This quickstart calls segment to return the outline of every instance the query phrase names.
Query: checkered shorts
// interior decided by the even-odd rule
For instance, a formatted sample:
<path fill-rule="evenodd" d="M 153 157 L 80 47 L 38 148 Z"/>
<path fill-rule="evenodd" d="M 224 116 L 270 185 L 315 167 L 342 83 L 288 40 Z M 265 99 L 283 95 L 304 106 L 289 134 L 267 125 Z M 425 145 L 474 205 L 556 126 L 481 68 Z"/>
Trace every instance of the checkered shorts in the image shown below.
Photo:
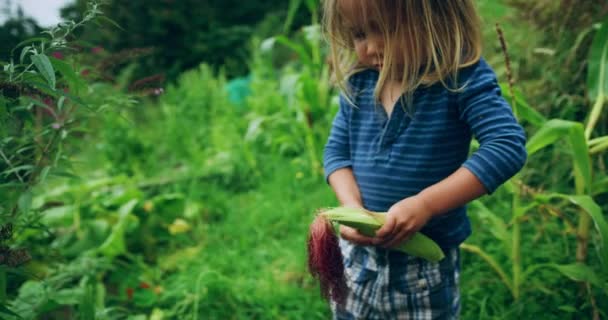
<path fill-rule="evenodd" d="M 455 248 L 448 250 L 444 259 L 438 263 L 434 263 L 399 252 L 386 250 L 381 248 L 357 246 L 341 239 L 340 244 L 344 258 L 345 271 L 349 292 L 344 306 L 331 305 L 334 318 L 339 320 L 346 319 L 458 319 L 460 310 L 460 298 L 458 286 L 459 274 L 459 249 Z"/>

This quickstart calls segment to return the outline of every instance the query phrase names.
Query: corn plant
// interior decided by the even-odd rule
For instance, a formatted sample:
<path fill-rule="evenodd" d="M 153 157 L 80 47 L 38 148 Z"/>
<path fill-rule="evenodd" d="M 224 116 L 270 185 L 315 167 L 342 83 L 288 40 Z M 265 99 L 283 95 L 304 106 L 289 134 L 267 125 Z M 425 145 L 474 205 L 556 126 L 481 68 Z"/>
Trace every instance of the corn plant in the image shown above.
<path fill-rule="evenodd" d="M 574 179 L 574 189 L 572 193 L 566 194 L 548 191 L 532 193 L 525 187 L 519 175 L 506 183 L 506 189 L 512 196 L 512 214 L 511 221 L 507 223 L 478 200 L 472 204 L 473 212 L 489 223 L 493 235 L 502 242 L 508 256 L 513 264 L 510 276 L 493 256 L 479 247 L 463 243 L 462 248 L 478 255 L 489 264 L 512 294 L 514 299 L 520 299 L 521 287 L 536 270 L 543 268 L 553 268 L 571 279 L 588 282 L 600 288 L 608 295 L 608 228 L 608 224 L 601 207 L 593 198 L 608 191 L 605 172 L 595 171 L 590 157 L 599 155 L 608 149 L 608 136 L 591 138 L 605 102 L 608 89 L 608 20 L 595 34 L 589 57 L 588 88 L 593 104 L 586 123 L 559 119 L 547 120 L 527 104 L 520 92 L 514 93 L 514 110 L 520 118 L 539 128 L 529 140 L 526 146 L 529 155 L 532 156 L 544 148 L 555 145 L 562 139 L 566 140 L 570 149 L 571 160 Z M 520 226 L 526 214 L 557 200 L 562 207 L 572 205 L 578 208 L 579 218 L 577 232 L 577 248 L 576 261 L 571 264 L 538 263 L 523 267 L 521 260 L 521 235 Z M 598 234 L 597 250 L 601 268 L 597 270 L 585 264 L 590 234 L 589 230 L 592 221 Z M 521 201 L 527 195 L 531 195 L 532 201 L 525 203 Z"/>

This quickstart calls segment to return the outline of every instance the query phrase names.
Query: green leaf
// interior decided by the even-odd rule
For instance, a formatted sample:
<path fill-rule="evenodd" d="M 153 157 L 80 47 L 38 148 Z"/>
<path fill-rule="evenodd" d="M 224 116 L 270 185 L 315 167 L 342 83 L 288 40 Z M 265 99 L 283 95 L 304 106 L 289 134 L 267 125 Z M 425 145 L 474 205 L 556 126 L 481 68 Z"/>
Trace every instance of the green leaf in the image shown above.
<path fill-rule="evenodd" d="M 56 303 L 60 305 L 76 305 L 80 302 L 80 298 L 83 294 L 83 289 L 78 287 L 74 288 L 67 288 L 55 291 L 50 298 L 52 300 Z"/>
<path fill-rule="evenodd" d="M 41 170 L 39 178 L 40 183 L 44 182 L 46 179 L 50 170 L 50 166 L 46 166 Z"/>
<path fill-rule="evenodd" d="M 12 173 L 14 172 L 25 171 L 30 171 L 35 168 L 34 167 L 33 165 L 23 165 L 15 167 L 14 167 L 8 170 L 1 172 L 0 171 L 0 175 L 4 175 L 7 176 Z"/>
<path fill-rule="evenodd" d="M 108 257 L 113 258 L 118 255 L 122 254 L 126 252 L 125 237 L 125 232 L 129 216 L 134 207 L 138 201 L 137 199 L 133 199 L 128 202 L 119 208 L 119 218 L 117 222 L 112 229 L 112 231 L 104 243 L 100 246 L 98 250 L 103 254 Z"/>
<path fill-rule="evenodd" d="M 20 47 L 31 43 L 38 42 L 45 43 L 49 41 L 49 39 L 44 37 L 32 37 L 34 38 L 29 38 L 21 42 L 15 46 L 14 47 L 11 52 L 11 55 L 13 55 L 15 50 Z"/>
<path fill-rule="evenodd" d="M 87 277 L 82 281 L 80 290 L 84 291 L 80 300 L 79 311 L 81 319 L 95 319 L 96 302 L 97 284 L 95 280 L 90 277 Z"/>
<path fill-rule="evenodd" d="M 526 145 L 526 148 L 529 155 L 533 154 L 539 150 L 547 146 L 552 144 L 559 139 L 569 134 L 571 128 L 575 125 L 579 124 L 575 122 L 559 119 L 551 119 L 542 126 L 528 141 Z"/>
<path fill-rule="evenodd" d="M 72 224 L 74 220 L 74 216 L 78 209 L 78 205 L 68 205 L 64 206 L 60 206 L 49 208 L 42 212 L 42 216 L 41 221 L 45 225 L 51 227 L 66 227 Z"/>
<path fill-rule="evenodd" d="M 588 68 L 587 85 L 590 98 L 594 101 L 602 94 L 605 96 L 608 92 L 608 19 L 607 17 L 597 32 L 595 33 L 589 53 L 588 62 Z"/>
<path fill-rule="evenodd" d="M 608 150 L 608 135 L 591 140 L 590 142 L 590 150 L 589 150 L 591 154 L 600 153 L 606 150 Z M 591 144 L 592 142 L 593 144 L 592 146 Z"/>
<path fill-rule="evenodd" d="M 571 127 L 568 137 L 570 143 L 575 173 L 583 179 L 585 191 L 588 195 L 591 191 L 592 185 L 592 169 L 591 160 L 583 126 L 579 123 Z"/>
<path fill-rule="evenodd" d="M 588 63 L 588 72 L 587 83 L 589 96 L 594 103 L 589 118 L 585 132 L 586 138 L 589 138 L 601 114 L 602 109 L 608 93 L 608 17 L 606 19 L 594 36 L 589 54 Z"/>
<path fill-rule="evenodd" d="M 72 92 L 77 95 L 86 89 L 86 83 L 80 78 L 69 64 L 61 60 L 57 59 L 53 57 L 49 57 L 50 61 L 52 65 L 66 80 Z"/>
<path fill-rule="evenodd" d="M 40 73 L 47 81 L 50 87 L 54 90 L 56 86 L 56 80 L 54 70 L 52 65 L 49 59 L 46 55 L 42 54 L 32 55 L 31 59 Z"/>
<path fill-rule="evenodd" d="M 578 206 L 588 213 L 591 217 L 593 221 L 600 238 L 598 249 L 598 254 L 604 268 L 608 268 L 608 224 L 603 215 L 602 208 L 594 201 L 592 197 L 585 195 L 568 195 L 555 193 L 548 195 L 548 198 L 558 198 L 565 199 Z"/>
<path fill-rule="evenodd" d="M 608 176 L 604 177 L 600 180 L 594 181 L 594 183 L 592 189 L 592 195 L 594 196 L 605 193 L 608 193 Z"/>
<path fill-rule="evenodd" d="M 578 309 L 572 306 L 568 305 L 561 305 L 563 306 L 559 306 L 558 309 L 559 310 L 570 313 L 577 313 L 578 311 Z"/>
<path fill-rule="evenodd" d="M 21 53 L 19 56 L 19 61 L 22 65 L 24 62 L 24 60 L 28 52 L 30 52 L 31 48 L 30 46 L 26 46 L 22 48 Z"/>
<path fill-rule="evenodd" d="M 604 268 L 608 268 L 608 224 L 605 219 L 603 215 L 601 207 L 589 196 L 569 196 L 568 199 L 573 203 L 584 209 L 592 218 L 597 231 L 600 237 L 600 242 L 598 250 L 598 253 L 603 264 Z"/>
<path fill-rule="evenodd" d="M 510 251 L 510 239 L 509 234 L 507 231 L 507 227 L 503 219 L 501 218 L 484 205 L 483 203 L 477 200 L 470 203 L 471 213 L 476 215 L 480 217 L 484 223 L 482 224 L 488 227 L 493 236 L 504 243 L 507 248 L 507 251 Z M 489 224 L 485 223 L 489 222 Z"/>
<path fill-rule="evenodd" d="M 118 23 L 111 19 L 106 16 L 101 15 L 96 18 L 97 20 L 108 23 L 123 31 L 127 31 L 122 27 L 118 24 Z"/>
<path fill-rule="evenodd" d="M 520 119 L 522 119 L 536 126 L 540 126 L 544 124 L 547 120 L 544 116 L 529 105 L 524 97 L 522 92 L 515 88 L 514 87 L 515 102 L 515 106 L 512 108 L 516 109 L 516 113 Z M 500 85 L 502 92 L 509 92 L 508 84 L 502 82 Z"/>
<path fill-rule="evenodd" d="M 287 34 L 292 24 L 294 17 L 296 16 L 297 10 L 300 6 L 301 2 L 301 0 L 290 0 L 289 3 L 287 14 L 283 28 L 283 32 Z"/>
<path fill-rule="evenodd" d="M 10 315 L 16 317 L 20 319 L 24 319 L 21 316 L 7 308 L 4 304 L 0 304 L 0 313 L 2 313 Z"/>
<path fill-rule="evenodd" d="M 21 194 L 21 195 L 18 200 L 18 206 L 20 210 L 22 213 L 26 213 L 30 210 L 32 203 L 32 194 L 30 191 L 26 191 Z"/>
<path fill-rule="evenodd" d="M 577 122 L 558 119 L 551 119 L 544 124 L 527 142 L 526 146 L 529 156 L 543 148 L 554 143 L 561 138 L 567 138 L 570 143 L 572 150 L 573 163 L 575 171 L 583 180 L 585 188 L 589 191 L 592 185 L 591 164 L 587 142 L 585 138 L 582 124 Z"/>
<path fill-rule="evenodd" d="M 299 44 L 296 42 L 291 40 L 284 36 L 276 36 L 275 38 L 276 42 L 284 45 L 292 50 L 297 53 L 298 57 L 302 60 L 303 64 L 309 67 L 313 67 L 314 65 L 311 55 L 307 51 L 304 45 Z"/>
<path fill-rule="evenodd" d="M 564 265 L 554 264 L 547 264 L 547 266 L 555 269 L 567 277 L 575 281 L 579 281 L 588 282 L 595 286 L 602 287 L 602 282 L 600 278 L 590 267 L 584 264 L 580 263 L 575 263 L 573 264 Z"/>

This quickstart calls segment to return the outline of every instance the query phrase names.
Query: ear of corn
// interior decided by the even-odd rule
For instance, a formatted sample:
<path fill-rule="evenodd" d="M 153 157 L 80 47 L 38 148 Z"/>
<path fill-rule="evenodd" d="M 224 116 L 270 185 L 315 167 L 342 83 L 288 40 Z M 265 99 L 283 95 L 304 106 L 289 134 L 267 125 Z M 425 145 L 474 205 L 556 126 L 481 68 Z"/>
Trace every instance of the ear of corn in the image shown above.
<path fill-rule="evenodd" d="M 321 215 L 333 222 L 352 227 L 358 230 L 363 234 L 369 236 L 374 236 L 376 231 L 385 223 L 386 217 L 386 213 L 373 212 L 360 208 L 337 207 L 320 212 Z M 432 262 L 438 262 L 444 258 L 444 254 L 441 248 L 430 238 L 418 232 L 406 242 L 401 244 L 395 249 L 414 256 L 423 258 Z"/>

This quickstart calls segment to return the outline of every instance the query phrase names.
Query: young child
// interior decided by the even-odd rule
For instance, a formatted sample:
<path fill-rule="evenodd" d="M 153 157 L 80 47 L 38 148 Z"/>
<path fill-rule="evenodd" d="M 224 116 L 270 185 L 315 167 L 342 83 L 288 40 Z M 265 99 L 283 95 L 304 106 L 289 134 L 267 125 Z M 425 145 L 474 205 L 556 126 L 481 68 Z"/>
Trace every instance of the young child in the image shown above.
<path fill-rule="evenodd" d="M 327 180 L 343 206 L 363 207 L 372 211 L 387 212 L 387 223 L 372 237 L 363 236 L 354 229 L 342 226 L 340 245 L 343 254 L 349 292 L 345 305 L 332 304 L 334 319 L 458 319 L 460 308 L 458 283 L 459 275 L 459 245 L 472 233 L 465 204 L 485 194 L 489 194 L 520 170 L 526 159 L 524 132 L 501 94 L 494 72 L 481 57 L 479 20 L 472 0 L 324 0 L 324 30 L 330 42 L 334 73 L 342 91 L 339 111 L 335 118 L 324 152 L 324 167 Z M 446 256 L 440 263 L 433 263 L 389 249 L 420 231 L 442 246 Z M 479 149 L 468 158 L 470 143 L 473 135 L 480 144 Z"/>

